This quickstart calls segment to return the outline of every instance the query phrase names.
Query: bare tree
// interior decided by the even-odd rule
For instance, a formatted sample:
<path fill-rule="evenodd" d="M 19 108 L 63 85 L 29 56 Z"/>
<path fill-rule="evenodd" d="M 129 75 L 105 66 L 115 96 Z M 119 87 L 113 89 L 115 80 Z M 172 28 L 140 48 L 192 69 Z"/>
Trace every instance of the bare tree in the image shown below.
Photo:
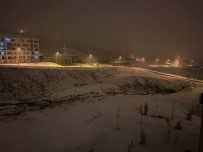
<path fill-rule="evenodd" d="M 118 131 L 120 128 L 119 122 L 120 116 L 120 109 L 118 107 L 116 115 L 116 127 Z"/>
<path fill-rule="evenodd" d="M 134 147 L 134 142 L 132 138 L 131 141 L 128 145 L 128 152 L 132 152 L 132 151 Z"/>
<path fill-rule="evenodd" d="M 146 139 L 146 135 L 143 128 L 142 128 L 140 132 L 140 139 L 139 143 L 141 144 L 145 144 Z"/>
<path fill-rule="evenodd" d="M 191 112 L 188 112 L 186 116 L 186 120 L 192 120 L 192 116 Z"/>
<path fill-rule="evenodd" d="M 172 122 L 170 118 L 166 117 L 164 119 L 167 124 L 168 128 L 169 129 L 167 133 L 168 133 L 168 140 L 170 140 L 171 133 L 172 127 Z"/>
<path fill-rule="evenodd" d="M 179 135 L 175 135 L 173 138 L 173 152 L 175 152 L 176 145 L 179 138 Z"/>
<path fill-rule="evenodd" d="M 144 106 L 140 105 L 138 110 L 140 114 L 140 118 L 142 120 L 140 120 L 142 124 L 143 122 L 142 116 L 143 114 L 143 107 Z"/>
<path fill-rule="evenodd" d="M 174 118 L 174 112 L 175 110 L 172 104 L 171 106 L 171 120 L 175 119 Z"/>
<path fill-rule="evenodd" d="M 147 115 L 148 113 L 148 105 L 149 104 L 145 103 L 144 108 L 144 115 Z"/>
<path fill-rule="evenodd" d="M 95 152 L 94 145 L 93 143 L 92 145 L 89 152 Z"/>
<path fill-rule="evenodd" d="M 181 121 L 178 121 L 175 126 L 176 129 L 181 130 L 182 128 L 182 126 Z"/>

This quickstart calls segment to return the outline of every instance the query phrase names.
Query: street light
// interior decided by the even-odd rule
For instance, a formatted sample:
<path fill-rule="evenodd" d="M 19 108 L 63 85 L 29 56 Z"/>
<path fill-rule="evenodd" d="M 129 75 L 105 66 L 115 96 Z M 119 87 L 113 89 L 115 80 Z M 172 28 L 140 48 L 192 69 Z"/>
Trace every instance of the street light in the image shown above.
<path fill-rule="evenodd" d="M 24 30 L 22 28 L 20 31 L 20 34 L 23 34 L 24 32 Z"/>
<path fill-rule="evenodd" d="M 59 53 L 60 52 L 56 52 L 56 60 L 55 58 L 56 62 L 57 64 L 58 62 L 56 61 L 58 61 L 57 57 Z"/>
<path fill-rule="evenodd" d="M 170 65 L 171 63 L 170 59 L 167 59 L 165 62 L 165 64 Z"/>
<path fill-rule="evenodd" d="M 121 62 L 122 58 L 122 56 L 119 56 L 119 62 Z"/>
<path fill-rule="evenodd" d="M 155 63 L 158 63 L 159 61 L 158 57 L 155 61 Z"/>
<path fill-rule="evenodd" d="M 91 62 L 91 58 L 94 57 L 90 54 L 88 58 L 89 61 L 89 65 Z"/>
<path fill-rule="evenodd" d="M 119 56 L 119 67 L 121 65 L 122 57 L 123 56 Z"/>

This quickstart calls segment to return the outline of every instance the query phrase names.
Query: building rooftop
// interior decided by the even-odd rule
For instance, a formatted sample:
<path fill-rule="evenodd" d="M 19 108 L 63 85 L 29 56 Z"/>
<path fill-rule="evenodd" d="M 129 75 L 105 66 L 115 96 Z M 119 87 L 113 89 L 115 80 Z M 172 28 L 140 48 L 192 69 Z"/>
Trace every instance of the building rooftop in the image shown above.
<path fill-rule="evenodd" d="M 30 39 L 34 39 L 38 40 L 38 39 L 34 37 L 21 34 L 0 34 L 0 37 L 4 37 L 17 38 Z"/>

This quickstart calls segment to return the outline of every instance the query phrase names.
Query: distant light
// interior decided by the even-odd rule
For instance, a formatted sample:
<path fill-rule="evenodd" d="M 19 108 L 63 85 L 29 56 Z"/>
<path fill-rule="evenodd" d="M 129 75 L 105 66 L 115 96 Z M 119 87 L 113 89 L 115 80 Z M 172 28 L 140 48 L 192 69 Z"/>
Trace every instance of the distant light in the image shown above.
<path fill-rule="evenodd" d="M 136 61 L 141 62 L 145 62 L 145 58 L 139 58 L 135 59 Z"/>
<path fill-rule="evenodd" d="M 165 64 L 170 65 L 171 65 L 170 59 L 167 59 L 165 62 Z"/>
<path fill-rule="evenodd" d="M 20 31 L 20 34 L 23 34 L 24 32 L 24 30 L 22 28 Z"/>
<path fill-rule="evenodd" d="M 156 59 L 156 61 L 159 61 L 159 59 Z"/>
<path fill-rule="evenodd" d="M 123 57 L 119 56 L 119 60 L 123 59 L 121 58 Z"/>
<path fill-rule="evenodd" d="M 5 47 L 0 47 L 0 50 L 5 50 Z"/>
<path fill-rule="evenodd" d="M 16 50 L 20 51 L 22 49 L 19 48 Z"/>
<path fill-rule="evenodd" d="M 56 52 L 57 56 L 59 53 L 60 52 Z"/>
<path fill-rule="evenodd" d="M 6 42 L 10 42 L 12 40 L 10 38 L 6 37 L 5 40 Z"/>
<path fill-rule="evenodd" d="M 93 56 L 92 55 L 91 53 L 88 58 L 89 62 L 88 60 L 89 64 L 93 62 L 91 60 Z"/>

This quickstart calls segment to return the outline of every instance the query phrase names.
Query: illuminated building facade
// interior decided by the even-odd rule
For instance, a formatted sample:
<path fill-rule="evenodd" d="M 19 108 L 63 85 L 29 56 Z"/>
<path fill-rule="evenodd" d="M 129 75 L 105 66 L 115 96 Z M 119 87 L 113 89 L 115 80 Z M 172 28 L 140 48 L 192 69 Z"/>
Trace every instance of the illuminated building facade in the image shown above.
<path fill-rule="evenodd" d="M 23 63 L 38 62 L 39 60 L 39 41 L 38 39 L 22 35 L 14 35 L 0 34 L 0 64 L 13 63 Z"/>

